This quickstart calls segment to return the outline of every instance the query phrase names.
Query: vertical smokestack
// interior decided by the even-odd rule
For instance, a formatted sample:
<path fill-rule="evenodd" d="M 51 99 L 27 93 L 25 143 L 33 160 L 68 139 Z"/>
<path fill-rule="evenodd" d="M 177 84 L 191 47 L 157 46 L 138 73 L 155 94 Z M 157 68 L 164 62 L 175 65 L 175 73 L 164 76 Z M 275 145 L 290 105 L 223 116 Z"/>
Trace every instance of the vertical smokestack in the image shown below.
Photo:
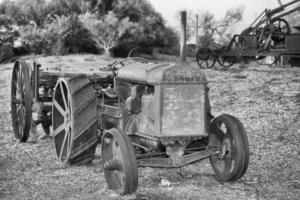
<path fill-rule="evenodd" d="M 199 40 L 198 31 L 198 23 L 199 19 L 197 14 L 196 16 L 196 26 L 195 24 L 196 28 L 195 26 L 196 30 L 196 37 L 195 35 L 196 39 L 195 43 L 196 41 L 196 48 L 198 51 L 199 47 L 199 43 L 198 38 Z"/>
<path fill-rule="evenodd" d="M 186 60 L 186 20 L 187 16 L 186 11 L 181 11 L 181 33 L 180 50 L 180 58 L 181 62 L 185 62 Z"/>
<path fill-rule="evenodd" d="M 282 6 L 282 4 L 281 0 L 277 0 L 280 6 Z"/>

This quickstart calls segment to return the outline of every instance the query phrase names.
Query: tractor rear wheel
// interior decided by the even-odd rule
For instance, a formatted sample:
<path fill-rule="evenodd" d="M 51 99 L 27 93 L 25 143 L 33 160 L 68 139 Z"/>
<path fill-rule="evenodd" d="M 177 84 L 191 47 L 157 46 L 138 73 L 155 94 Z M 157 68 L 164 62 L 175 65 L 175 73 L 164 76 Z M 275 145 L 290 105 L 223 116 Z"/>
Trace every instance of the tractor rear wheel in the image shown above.
<path fill-rule="evenodd" d="M 210 161 L 213 169 L 216 175 L 217 179 L 223 182 L 228 181 L 235 181 L 240 178 L 244 175 L 247 169 L 249 161 L 249 145 L 246 133 L 243 126 L 240 121 L 236 118 L 232 116 L 228 115 L 222 115 L 217 117 L 212 121 L 210 126 L 209 145 L 215 146 L 219 149 L 217 154 L 211 156 Z"/>
<path fill-rule="evenodd" d="M 30 66 L 25 62 L 21 61 L 17 61 L 14 66 L 12 75 L 11 86 L 11 110 L 13 130 L 16 138 L 22 142 L 26 142 L 29 136 L 32 120 L 32 100 L 31 81 L 29 73 L 30 73 Z"/>
<path fill-rule="evenodd" d="M 81 164 L 92 161 L 97 143 L 97 116 L 96 101 L 91 82 L 86 78 L 82 76 L 77 76 L 70 78 L 60 78 L 57 82 L 54 91 L 52 110 L 52 118 L 53 134 L 56 151 L 59 158 L 63 163 L 72 164 Z"/>
<path fill-rule="evenodd" d="M 236 62 L 236 58 L 235 56 L 231 56 L 223 55 L 224 53 L 228 52 L 228 50 L 226 46 L 221 47 L 218 51 L 217 62 L 222 66 L 228 68 L 232 66 Z"/>

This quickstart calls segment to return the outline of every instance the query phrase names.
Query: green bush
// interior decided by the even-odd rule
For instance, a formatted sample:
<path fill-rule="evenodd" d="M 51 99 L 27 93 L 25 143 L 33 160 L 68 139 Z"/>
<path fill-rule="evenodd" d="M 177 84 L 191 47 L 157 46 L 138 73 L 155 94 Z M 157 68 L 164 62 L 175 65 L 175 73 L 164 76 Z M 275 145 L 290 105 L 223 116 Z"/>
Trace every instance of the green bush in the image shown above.
<path fill-rule="evenodd" d="M 0 14 L 0 62 L 2 62 L 10 59 L 14 56 L 13 49 L 13 44 L 15 39 L 18 35 L 18 33 L 14 30 L 12 26 L 11 27 L 12 22 L 7 16 L 3 15 Z"/>
<path fill-rule="evenodd" d="M 3 44 L 5 45 L 1 45 L 0 52 L 0 63 L 11 59 L 14 55 L 13 50 L 13 48 L 11 44 Z"/>
<path fill-rule="evenodd" d="M 27 26 L 22 26 L 19 31 L 20 31 L 20 34 L 22 46 L 23 46 L 31 52 L 36 54 L 47 53 L 48 53 L 49 49 L 47 51 L 46 49 L 48 46 L 47 40 L 44 37 L 45 31 L 42 29 L 38 27 L 31 25 L 25 25 Z"/>
<path fill-rule="evenodd" d="M 38 54 L 48 54 L 61 55 L 71 53 L 79 53 L 84 52 L 91 53 L 95 53 L 98 51 L 94 44 L 90 33 L 83 25 L 78 19 L 76 15 L 72 16 L 67 16 L 69 17 L 61 16 L 62 17 L 57 16 L 53 18 L 48 19 L 43 27 L 39 27 L 32 25 L 28 25 L 24 26 L 20 29 L 20 33 L 22 44 L 25 47 L 31 52 Z"/>
<path fill-rule="evenodd" d="M 69 18 L 68 22 L 68 26 L 62 36 L 62 38 L 60 41 L 60 46 L 64 49 L 66 53 L 80 53 L 84 52 L 89 53 L 96 53 L 99 51 L 93 39 L 92 40 L 92 35 L 90 31 L 80 22 L 78 17 L 79 16 L 75 15 Z"/>
<path fill-rule="evenodd" d="M 115 48 L 116 52 L 114 53 L 118 55 L 118 51 L 124 52 L 124 49 L 127 49 L 127 52 L 134 48 L 139 47 L 137 51 L 145 53 L 151 53 L 154 49 L 158 49 L 160 53 L 177 54 L 178 50 L 178 46 L 179 40 L 176 32 L 172 29 L 166 26 L 161 14 L 157 13 L 148 1 L 144 0 L 138 0 L 132 1 L 128 0 L 124 0 L 123 3 L 117 4 L 113 11 L 120 20 L 125 18 L 129 18 L 129 21 L 134 22 L 136 25 L 135 30 L 123 35 L 119 40 L 119 44 Z M 127 56 L 128 53 L 124 55 L 122 56 Z"/>

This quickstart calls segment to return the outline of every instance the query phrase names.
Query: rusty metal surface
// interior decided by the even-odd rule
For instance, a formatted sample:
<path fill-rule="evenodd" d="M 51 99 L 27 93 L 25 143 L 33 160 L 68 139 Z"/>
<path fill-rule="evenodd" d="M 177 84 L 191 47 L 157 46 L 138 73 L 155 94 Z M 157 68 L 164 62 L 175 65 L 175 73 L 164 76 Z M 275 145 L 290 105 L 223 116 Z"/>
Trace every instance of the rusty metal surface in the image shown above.
<path fill-rule="evenodd" d="M 134 85 L 128 85 L 124 88 L 119 85 L 115 85 L 118 93 L 131 90 L 131 94 L 125 101 L 125 110 L 132 114 L 137 114 L 132 126 L 137 127 L 135 132 L 140 134 L 149 135 L 160 138 L 167 137 L 178 137 L 207 136 L 207 114 L 205 97 L 207 93 L 206 86 L 207 80 L 204 74 L 199 70 L 183 64 L 162 65 L 156 64 L 147 64 L 140 63 L 136 64 L 130 64 L 119 69 L 116 76 L 117 80 L 115 83 L 127 82 Z"/>
<path fill-rule="evenodd" d="M 292 34 L 294 35 L 290 35 L 286 36 L 285 41 L 285 47 L 287 51 L 298 51 L 299 54 L 300 50 L 300 34 Z"/>
<path fill-rule="evenodd" d="M 207 136 L 207 109 L 205 98 L 207 94 L 206 85 L 207 81 L 205 76 L 200 70 L 181 64 L 167 65 L 140 64 L 129 65 L 121 68 L 117 73 L 117 79 L 116 83 L 131 82 L 133 86 L 127 85 L 128 88 L 120 88 L 118 84 L 114 87 L 119 88 L 117 93 L 121 93 L 120 89 L 128 91 L 131 87 L 131 95 L 125 100 L 125 110 L 132 114 L 137 114 L 135 120 L 131 121 L 136 128 L 135 132 L 140 134 L 149 135 L 160 138 L 167 137 L 178 137 Z M 138 93 L 138 88 L 141 88 Z M 149 85 L 150 83 L 155 86 Z"/>
<path fill-rule="evenodd" d="M 133 63 L 135 64 L 130 64 L 119 69 L 116 74 L 118 74 L 115 76 L 119 79 L 142 83 L 149 83 L 147 84 L 154 83 L 160 83 L 161 77 L 164 71 L 168 68 L 172 67 L 171 65 L 163 64 L 149 64 Z"/>
<path fill-rule="evenodd" d="M 162 95 L 161 120 L 162 121 L 161 134 L 163 136 L 178 136 L 185 135 L 187 136 L 196 135 L 207 136 L 206 127 L 206 118 L 207 113 L 205 103 L 205 98 L 206 90 L 204 84 L 175 85 L 171 84 L 169 85 L 164 85 L 162 91 L 163 91 Z"/>
<path fill-rule="evenodd" d="M 142 98 L 142 107 L 141 112 L 138 116 L 138 123 L 137 128 L 138 126 L 138 132 L 143 133 L 147 135 L 160 136 L 160 133 L 156 131 L 156 126 L 158 126 L 158 121 L 161 119 L 156 117 L 155 106 L 156 103 L 154 95 L 144 95 Z"/>
<path fill-rule="evenodd" d="M 243 40 L 244 44 L 243 45 L 248 49 L 255 49 L 257 46 L 257 36 L 253 35 L 249 35 L 251 36 L 244 36 L 239 38 L 243 38 L 244 42 Z"/>
<path fill-rule="evenodd" d="M 141 107 L 141 112 L 135 116 L 135 118 L 131 123 L 135 127 L 135 132 L 146 135 L 149 135 L 160 138 L 185 137 L 189 138 L 193 136 L 207 136 L 207 108 L 205 98 L 207 92 L 205 84 L 164 84 L 166 85 L 157 86 L 154 94 L 143 95 L 141 99 L 142 100 Z"/>
<path fill-rule="evenodd" d="M 215 149 L 205 149 L 207 150 L 200 151 L 182 156 L 181 163 L 177 163 L 177 165 L 175 165 L 172 163 L 172 159 L 169 157 L 164 158 L 162 157 L 157 157 L 147 158 L 137 159 L 137 161 L 139 166 L 150 167 L 172 168 L 177 167 L 181 167 L 188 164 L 210 157 L 212 155 L 216 154 L 217 150 Z"/>
<path fill-rule="evenodd" d="M 146 84 L 152 84 L 175 83 L 206 83 L 207 80 L 204 74 L 198 69 L 189 66 L 184 64 L 143 64 L 140 63 L 136 64 L 132 64 L 125 66 L 121 68 L 117 71 L 116 76 L 119 79 L 127 80 L 132 82 L 136 82 Z"/>
<path fill-rule="evenodd" d="M 101 105 L 101 110 L 102 114 L 106 115 L 111 117 L 118 118 L 118 119 L 122 117 L 122 110 L 118 107 L 107 105 Z"/>

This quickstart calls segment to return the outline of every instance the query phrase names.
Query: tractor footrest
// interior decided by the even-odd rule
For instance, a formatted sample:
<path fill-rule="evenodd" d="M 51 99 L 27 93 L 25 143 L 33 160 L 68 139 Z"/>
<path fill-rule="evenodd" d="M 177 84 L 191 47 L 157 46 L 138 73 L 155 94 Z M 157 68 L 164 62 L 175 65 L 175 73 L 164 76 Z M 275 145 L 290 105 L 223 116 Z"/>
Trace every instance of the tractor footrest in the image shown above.
<path fill-rule="evenodd" d="M 137 159 L 138 165 L 144 167 L 150 167 L 169 168 L 175 168 L 184 166 L 195 162 L 209 157 L 217 153 L 217 149 L 215 148 L 211 148 L 201 151 L 199 151 L 182 156 L 182 162 L 179 164 L 175 166 L 172 161 L 170 157 L 157 157 L 147 158 Z"/>

